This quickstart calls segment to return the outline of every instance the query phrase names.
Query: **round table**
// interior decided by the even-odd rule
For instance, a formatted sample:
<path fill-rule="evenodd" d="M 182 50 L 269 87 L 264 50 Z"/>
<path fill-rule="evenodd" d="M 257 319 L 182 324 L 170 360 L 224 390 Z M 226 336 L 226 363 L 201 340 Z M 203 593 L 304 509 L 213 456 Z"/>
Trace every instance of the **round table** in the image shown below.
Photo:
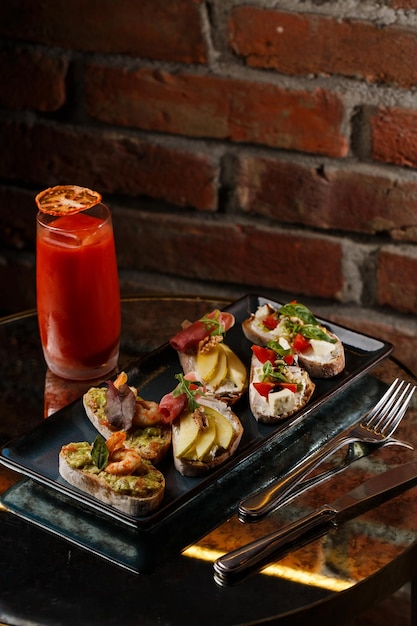
<path fill-rule="evenodd" d="M 228 494 L 212 487 L 209 499 L 167 522 L 156 532 L 137 532 L 98 518 L 92 545 L 99 546 L 113 537 L 140 552 L 148 550 L 157 556 L 152 567 L 134 572 L 77 543 L 77 522 L 89 528 L 83 508 L 55 500 L 51 491 L 0 464 L 0 490 L 2 494 L 21 490 L 29 508 L 45 505 L 59 521 L 47 529 L 26 519 L 5 505 L 0 508 L 0 550 L 3 566 L 0 571 L 0 623 L 11 624 L 34 623 L 38 624 L 117 625 L 174 625 L 305 624 L 317 619 L 321 626 L 345 623 L 390 595 L 414 577 L 417 569 L 417 490 L 413 489 L 347 523 L 237 585 L 222 587 L 215 583 L 213 576 L 213 559 L 270 531 L 350 489 L 366 477 L 388 467 L 413 460 L 414 452 L 400 447 L 386 447 L 354 464 L 336 478 L 306 493 L 256 524 L 243 524 L 236 517 L 236 505 L 240 498 L 261 485 L 263 462 L 254 465 L 253 477 L 237 475 Z M 93 383 L 61 381 L 46 370 L 39 339 L 36 310 L 0 319 L 1 376 L 0 381 L 0 445 L 26 435 L 56 412 L 82 395 Z M 127 370 L 140 359 L 166 342 L 179 328 L 184 319 L 194 320 L 216 307 L 224 308 L 229 302 L 222 298 L 175 296 L 137 296 L 122 299 L 122 333 L 119 369 Z M 354 394 L 375 381 L 385 385 L 397 376 L 414 381 L 412 376 L 391 358 L 387 358 L 340 396 L 345 411 Z M 417 446 L 417 412 L 412 405 L 398 430 L 398 436 Z M 70 530 L 60 534 L 59 515 L 74 521 L 73 538 Z M 308 441 L 300 438 L 300 455 Z M 331 402 L 328 408 L 334 411 L 337 404 Z"/>

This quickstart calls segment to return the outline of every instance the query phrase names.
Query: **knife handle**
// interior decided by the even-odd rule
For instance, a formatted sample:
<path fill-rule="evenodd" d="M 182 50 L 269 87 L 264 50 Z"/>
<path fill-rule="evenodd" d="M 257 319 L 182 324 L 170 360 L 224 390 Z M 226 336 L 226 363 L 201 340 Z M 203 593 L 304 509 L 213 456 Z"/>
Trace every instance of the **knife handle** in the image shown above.
<path fill-rule="evenodd" d="M 296 549 L 325 534 L 331 526 L 336 526 L 334 519 L 336 515 L 336 510 L 326 505 L 314 512 L 274 532 L 226 554 L 216 560 L 214 564 L 215 580 L 221 585 L 231 583 L 245 578 L 250 574 L 255 573 L 267 565 L 270 561 L 280 559 L 292 550 Z"/>

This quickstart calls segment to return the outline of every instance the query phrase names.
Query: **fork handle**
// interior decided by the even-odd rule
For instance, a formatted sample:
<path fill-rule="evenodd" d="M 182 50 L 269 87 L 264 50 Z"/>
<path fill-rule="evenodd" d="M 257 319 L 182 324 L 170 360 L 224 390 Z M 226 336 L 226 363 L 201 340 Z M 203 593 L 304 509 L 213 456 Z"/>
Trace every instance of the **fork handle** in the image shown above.
<path fill-rule="evenodd" d="M 238 510 L 238 515 L 241 522 L 259 521 L 273 510 L 293 491 L 294 487 L 298 484 L 312 471 L 322 462 L 343 446 L 358 440 L 355 438 L 343 435 L 331 441 L 315 454 L 298 464 L 285 478 L 270 485 L 244 499 L 239 503 Z"/>

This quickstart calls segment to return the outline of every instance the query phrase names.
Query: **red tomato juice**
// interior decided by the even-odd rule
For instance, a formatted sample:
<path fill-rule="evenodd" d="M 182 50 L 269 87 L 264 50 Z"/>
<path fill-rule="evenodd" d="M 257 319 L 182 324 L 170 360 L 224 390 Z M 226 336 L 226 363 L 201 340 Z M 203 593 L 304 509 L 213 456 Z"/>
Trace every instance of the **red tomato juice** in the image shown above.
<path fill-rule="evenodd" d="M 58 217 L 50 225 L 54 232 L 38 223 L 37 250 L 37 305 L 41 339 L 47 364 L 54 373 L 65 378 L 82 379 L 93 378 L 109 372 L 117 363 L 120 333 L 120 297 L 117 266 L 111 219 L 105 221 L 82 212 L 74 215 Z M 61 234 L 56 230 L 65 231 Z"/>

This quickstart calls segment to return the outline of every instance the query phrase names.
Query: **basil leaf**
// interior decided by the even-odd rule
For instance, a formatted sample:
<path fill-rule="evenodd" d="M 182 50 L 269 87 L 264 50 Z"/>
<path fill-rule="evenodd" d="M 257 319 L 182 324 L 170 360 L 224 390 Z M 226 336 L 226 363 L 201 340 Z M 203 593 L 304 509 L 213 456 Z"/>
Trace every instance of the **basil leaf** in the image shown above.
<path fill-rule="evenodd" d="M 279 366 L 275 368 L 269 360 L 263 365 L 262 374 L 262 383 L 269 380 L 276 381 L 287 382 L 287 378 L 282 373 Z"/>
<path fill-rule="evenodd" d="M 302 327 L 299 332 L 306 338 L 309 339 L 315 339 L 329 342 L 330 343 L 336 343 L 336 339 L 333 338 L 320 328 L 316 326 L 307 325 Z"/>
<path fill-rule="evenodd" d="M 282 346 L 279 342 L 275 340 L 271 340 L 267 342 L 267 346 L 266 347 L 271 349 L 278 355 L 282 357 L 291 354 L 291 348 L 287 349 Z"/>
<path fill-rule="evenodd" d="M 282 306 L 278 311 L 279 315 L 282 315 L 290 317 L 296 317 L 303 321 L 306 324 L 310 324 L 317 325 L 318 321 L 310 310 L 306 306 L 299 303 L 289 303 Z"/>
<path fill-rule="evenodd" d="M 102 471 L 108 464 L 109 452 L 105 440 L 102 436 L 98 435 L 95 440 L 92 447 L 91 453 L 91 457 L 95 465 Z"/>

